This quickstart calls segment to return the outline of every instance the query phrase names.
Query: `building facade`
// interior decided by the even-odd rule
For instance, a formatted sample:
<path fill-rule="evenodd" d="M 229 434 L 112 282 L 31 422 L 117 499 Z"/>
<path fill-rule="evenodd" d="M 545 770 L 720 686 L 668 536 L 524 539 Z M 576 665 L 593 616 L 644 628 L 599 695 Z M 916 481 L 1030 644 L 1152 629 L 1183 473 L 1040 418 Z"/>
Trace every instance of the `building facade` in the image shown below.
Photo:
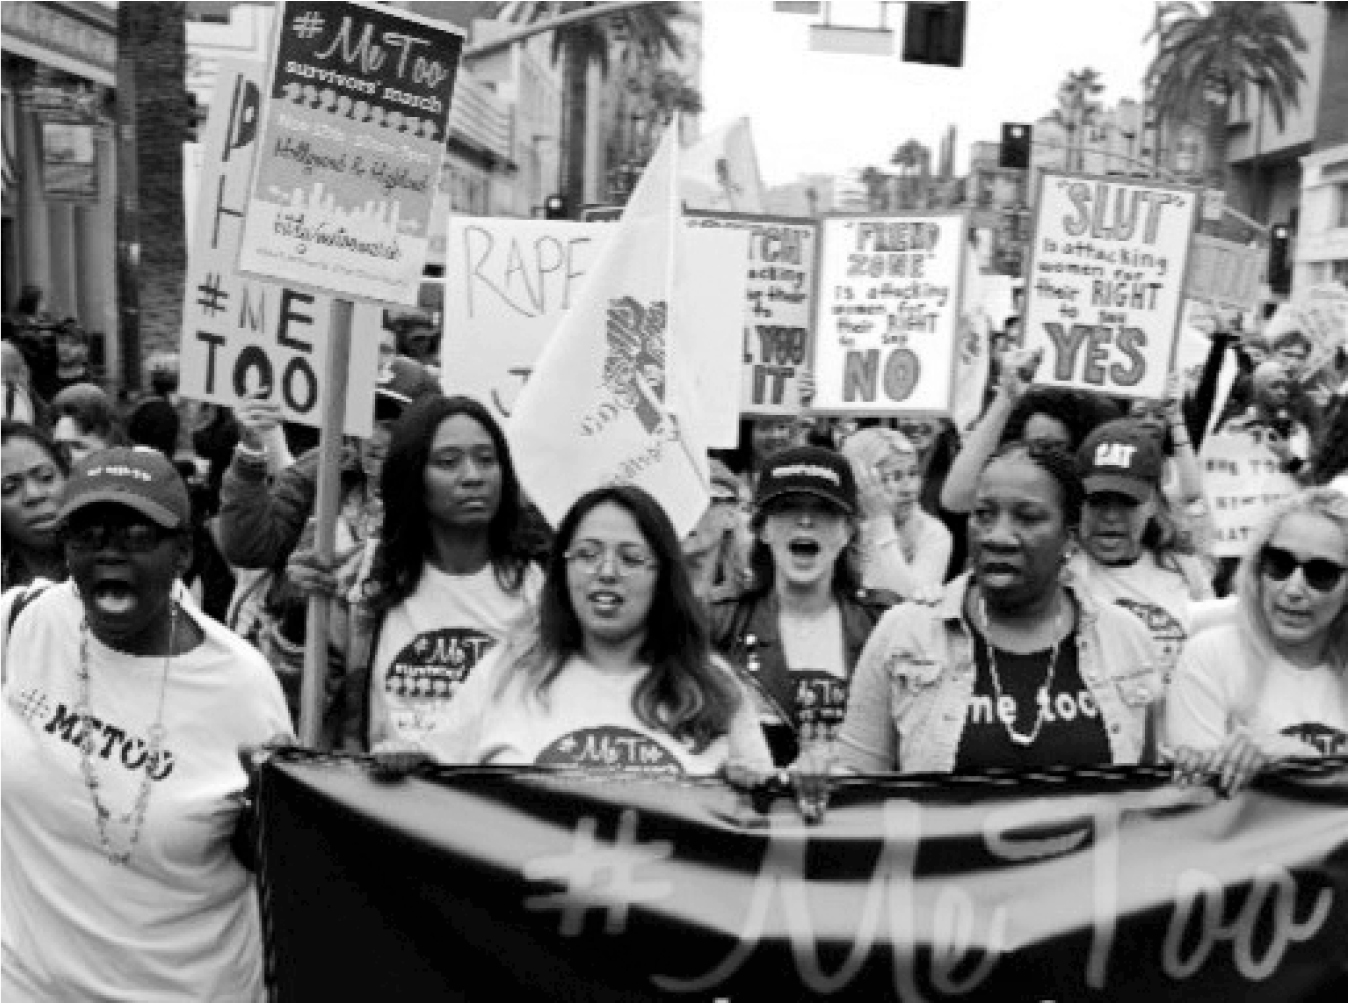
<path fill-rule="evenodd" d="M 0 49 L 3 53 L 3 296 L 6 313 L 13 308 L 24 286 L 36 286 L 45 293 L 45 310 L 57 318 L 75 317 L 91 334 L 91 359 L 97 371 L 117 372 L 116 210 L 117 156 L 115 133 L 115 90 L 117 67 L 116 15 L 106 4 L 72 2 L 33 2 L 0 4 Z"/>

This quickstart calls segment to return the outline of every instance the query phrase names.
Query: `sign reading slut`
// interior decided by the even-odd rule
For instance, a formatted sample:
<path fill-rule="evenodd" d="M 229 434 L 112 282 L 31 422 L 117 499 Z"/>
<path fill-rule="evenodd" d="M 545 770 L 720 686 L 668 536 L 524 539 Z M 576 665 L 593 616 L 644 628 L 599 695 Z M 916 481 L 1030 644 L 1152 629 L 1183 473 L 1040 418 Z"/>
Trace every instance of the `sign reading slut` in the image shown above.
<path fill-rule="evenodd" d="M 187 398 L 234 407 L 260 392 L 280 405 L 285 419 L 313 427 L 320 426 L 325 404 L 331 299 L 326 295 L 285 284 L 240 275 L 236 268 L 252 164 L 257 152 L 257 130 L 264 67 L 257 62 L 224 61 L 221 66 L 205 133 L 203 169 L 198 192 L 194 237 L 187 268 L 180 353 L 181 393 Z M 344 432 L 363 437 L 371 432 L 379 340 L 372 337 L 354 338 L 347 382 Z M 359 332 L 377 331 L 383 319 L 380 307 L 362 303 L 355 310 L 354 325 Z"/>
<path fill-rule="evenodd" d="M 1044 351 L 1036 382 L 1118 395 L 1138 397 L 1163 397 L 1180 321 L 1190 243 L 1197 220 L 1200 193 L 1196 189 L 1150 181 L 1121 180 L 1047 171 L 1041 174 L 1030 266 L 1026 279 L 1025 346 Z"/>
<path fill-rule="evenodd" d="M 824 218 L 821 228 L 814 350 L 815 398 L 811 409 L 818 413 L 886 415 L 912 413 L 947 414 L 951 411 L 964 261 L 966 216 L 959 212 L 882 216 Z"/>
<path fill-rule="evenodd" d="M 451 25 L 360 3 L 282 2 L 259 132 L 259 149 L 240 253 L 240 271 L 332 291 L 345 297 L 414 305 L 428 251 L 432 204 L 445 150 L 452 94 L 463 34 Z"/>

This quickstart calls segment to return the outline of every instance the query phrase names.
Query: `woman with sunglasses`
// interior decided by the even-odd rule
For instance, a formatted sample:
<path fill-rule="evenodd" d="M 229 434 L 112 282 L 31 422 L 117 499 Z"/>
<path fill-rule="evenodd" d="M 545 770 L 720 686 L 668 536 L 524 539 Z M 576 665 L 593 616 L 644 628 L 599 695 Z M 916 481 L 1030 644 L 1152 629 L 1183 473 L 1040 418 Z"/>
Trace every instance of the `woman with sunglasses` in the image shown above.
<path fill-rule="evenodd" d="M 186 487 L 171 463 L 156 451 L 115 447 L 77 463 L 64 489 L 60 517 L 71 582 L 8 591 L 0 605 L 5 671 L 0 743 L 3 773 L 3 997 L 7 1000 L 263 1000 L 264 994 L 258 901 L 251 877 L 233 851 L 247 783 L 239 750 L 292 735 L 278 680 L 260 654 L 187 600 L 180 576 L 191 561 L 190 503 Z"/>
<path fill-rule="evenodd" d="M 1239 788 L 1266 764 L 1280 758 L 1348 753 L 1348 497 L 1332 489 L 1316 488 L 1301 493 L 1279 506 L 1257 535 L 1236 576 L 1236 622 L 1202 631 L 1186 646 L 1167 704 L 1167 738 L 1180 779 L 1214 778 L 1225 793 Z"/>
<path fill-rule="evenodd" d="M 69 472 L 69 465 L 63 451 L 43 432 L 31 425 L 4 420 L 0 440 L 0 455 L 3 461 L 3 486 L 0 490 L 0 539 L 3 549 L 0 589 L 26 585 L 39 578 L 60 582 L 67 577 L 65 554 L 57 534 L 59 499 Z"/>
<path fill-rule="evenodd" d="M 537 629 L 518 635 L 458 692 L 446 727 L 421 739 L 420 747 L 440 762 L 555 765 L 656 776 L 712 775 L 733 761 L 752 768 L 771 769 L 771 758 L 742 689 L 728 668 L 713 658 L 703 616 L 691 589 L 674 530 L 661 506 L 639 487 L 620 486 L 595 489 L 578 499 L 559 525 L 542 592 Z M 386 764 L 409 765 L 397 746 L 375 750 Z"/>

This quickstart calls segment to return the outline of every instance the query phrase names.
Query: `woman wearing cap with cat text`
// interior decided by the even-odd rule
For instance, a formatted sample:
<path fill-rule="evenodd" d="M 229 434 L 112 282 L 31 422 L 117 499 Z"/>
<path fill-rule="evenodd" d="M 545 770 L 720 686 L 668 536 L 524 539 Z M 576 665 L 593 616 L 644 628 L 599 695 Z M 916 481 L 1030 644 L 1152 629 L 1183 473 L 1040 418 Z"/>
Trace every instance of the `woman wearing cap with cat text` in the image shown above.
<path fill-rule="evenodd" d="M 0 607 L 6 670 L 0 739 L 4 771 L 3 995 L 6 1001 L 113 999 L 263 1000 L 264 993 L 258 905 L 251 878 L 231 849 L 247 783 L 238 751 L 291 733 L 278 681 L 260 655 L 185 599 L 180 577 L 191 558 L 188 491 L 170 461 L 155 451 L 117 447 L 77 463 L 65 487 L 60 515 L 71 582 L 7 592 Z"/>

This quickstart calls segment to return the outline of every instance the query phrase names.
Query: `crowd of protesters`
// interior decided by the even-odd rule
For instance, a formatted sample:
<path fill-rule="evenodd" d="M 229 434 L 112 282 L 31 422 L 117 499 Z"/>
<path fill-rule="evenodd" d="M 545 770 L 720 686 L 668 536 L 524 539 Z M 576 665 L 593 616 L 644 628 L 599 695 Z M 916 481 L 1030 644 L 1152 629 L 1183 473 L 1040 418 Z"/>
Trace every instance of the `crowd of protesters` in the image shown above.
<path fill-rule="evenodd" d="M 1196 385 L 1173 379 L 1164 400 L 1129 401 L 1033 385 L 1040 359 L 1019 351 L 998 357 L 982 416 L 967 430 L 934 418 L 745 420 L 739 448 L 711 457 L 710 506 L 683 541 L 656 499 L 631 485 L 585 492 L 554 528 L 527 499 L 502 428 L 482 402 L 440 393 L 432 346 L 390 340 L 381 353 L 372 436 L 346 443 L 334 561 L 320 560 L 314 544 L 318 451 L 311 431 L 288 425 L 262 396 L 236 409 L 198 407 L 184 435 L 171 383 L 123 407 L 92 380 L 82 335 L 57 325 L 45 341 L 21 321 L 5 328 L 3 452 L 4 839 L 4 992 L 7 998 L 261 998 L 260 934 L 249 880 L 250 762 L 259 748 L 295 742 L 305 645 L 327 649 L 322 745 L 371 755 L 379 773 L 396 776 L 422 763 L 548 765 L 666 775 L 721 775 L 740 785 L 795 777 L 809 819 L 824 814 L 820 778 L 839 772 L 959 772 L 1172 762 L 1177 779 L 1235 791 L 1275 760 L 1348 753 L 1348 357 L 1306 372 L 1309 340 L 1293 331 L 1270 341 L 1220 332 Z M 1271 510 L 1243 559 L 1216 559 L 1198 449 L 1210 428 L 1256 429 L 1301 490 Z M 1230 360 L 1241 369 L 1220 414 L 1213 415 L 1215 373 Z M 330 605 L 328 637 L 307 638 L 306 607 L 316 597 Z"/>

